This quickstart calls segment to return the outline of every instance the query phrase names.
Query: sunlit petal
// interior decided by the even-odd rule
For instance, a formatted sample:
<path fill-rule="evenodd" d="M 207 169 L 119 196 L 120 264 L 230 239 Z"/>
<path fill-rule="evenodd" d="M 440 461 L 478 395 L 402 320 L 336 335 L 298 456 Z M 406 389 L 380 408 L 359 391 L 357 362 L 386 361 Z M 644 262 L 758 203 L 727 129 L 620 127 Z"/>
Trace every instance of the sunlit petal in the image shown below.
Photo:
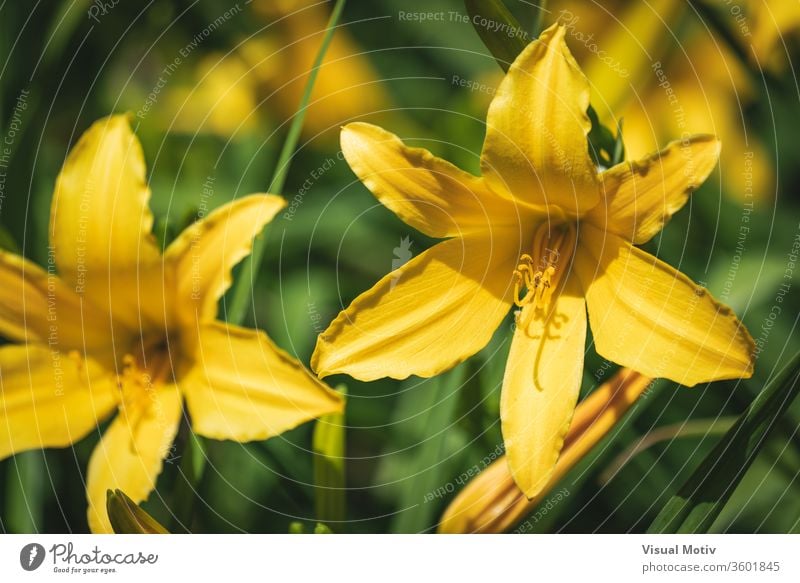
<path fill-rule="evenodd" d="M 29 345 L 19 346 L 0 347 L 0 459 L 19 452 L 32 449 L 68 446 L 81 439 L 93 430 L 110 414 L 118 400 L 118 392 L 112 377 L 105 373 L 94 363 L 42 346 Z"/>
<path fill-rule="evenodd" d="M 231 439 L 241 442 L 272 437 L 322 415 L 341 410 L 343 405 L 340 396 L 309 373 L 300 363 L 273 344 L 264 332 L 218 323 L 209 323 L 201 326 L 197 359 L 193 369 L 180 383 L 192 421 L 193 430 L 204 436 L 217 439 Z"/>
<path fill-rule="evenodd" d="M 525 48 L 512 65 L 498 89 L 487 114 L 487 128 L 481 163 L 482 172 L 495 191 L 509 193 L 519 200 L 536 205 L 558 206 L 575 216 L 592 207 L 600 200 L 596 172 L 588 152 L 587 135 L 592 126 L 586 112 L 590 98 L 589 84 L 568 49 L 564 39 L 566 28 L 554 24 Z"/>
<path fill-rule="evenodd" d="M 561 451 L 577 401 L 583 372 L 583 362 L 586 333 L 586 310 L 583 296 L 573 277 L 569 277 L 548 311 L 541 310 L 532 304 L 525 306 L 518 315 L 505 373 L 501 398 L 501 411 L 502 431 L 511 473 L 520 489 L 529 497 L 535 496 L 548 481 Z"/>
<path fill-rule="evenodd" d="M 664 149 L 640 161 L 624 162 L 601 174 L 605 200 L 586 215 L 585 219 L 599 227 L 621 236 L 637 244 L 645 243 L 658 233 L 673 214 L 682 208 L 691 193 L 702 184 L 717 164 L 720 152 L 720 142 L 712 136 L 694 136 L 670 144 Z"/>
<path fill-rule="evenodd" d="M 495 195 L 484 181 L 461 170 L 446 161 L 436 157 L 426 149 L 406 147 L 398 137 L 376 126 L 364 123 L 351 123 L 341 130 L 341 144 L 346 160 L 360 180 L 371 190 L 378 200 L 406 223 L 433 237 L 461 236 L 476 232 L 507 227 L 519 227 L 519 212 L 513 202 Z"/>
<path fill-rule="evenodd" d="M 164 459 L 168 456 L 177 431 L 182 410 L 180 395 L 174 384 L 142 390 L 138 398 L 126 403 L 112 422 L 93 452 L 88 467 L 87 488 L 89 525 L 93 533 L 112 533 L 112 528 L 106 512 L 106 498 L 108 490 L 122 489 L 135 503 L 143 502 L 155 488 L 156 480 L 162 469 Z"/>
<path fill-rule="evenodd" d="M 321 377 L 343 372 L 361 380 L 372 380 L 386 376 L 401 379 L 413 375 L 430 377 L 450 368 L 484 347 L 512 305 L 512 274 L 520 250 L 494 246 L 495 241 L 482 238 L 450 239 L 438 244 L 387 275 L 372 288 L 355 299 L 320 336 L 312 360 L 312 366 Z"/>
<path fill-rule="evenodd" d="M 695 284 L 680 272 L 617 236 L 585 224 L 580 233 L 576 267 L 586 294 L 589 317 L 597 352 L 603 357 L 651 377 L 663 377 L 688 386 L 707 381 L 747 377 L 752 375 L 754 345 L 751 336 L 729 308 L 719 303 L 702 287 Z"/>

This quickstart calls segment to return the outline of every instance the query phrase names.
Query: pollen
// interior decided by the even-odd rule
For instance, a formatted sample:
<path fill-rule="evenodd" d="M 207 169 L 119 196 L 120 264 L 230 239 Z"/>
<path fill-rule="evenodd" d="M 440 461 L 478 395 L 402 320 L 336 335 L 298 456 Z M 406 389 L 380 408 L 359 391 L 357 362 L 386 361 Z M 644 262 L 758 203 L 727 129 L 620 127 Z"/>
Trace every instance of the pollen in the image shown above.
<path fill-rule="evenodd" d="M 543 223 L 537 227 L 534 235 L 531 254 L 523 254 L 514 273 L 514 300 L 516 305 L 521 308 L 532 306 L 528 320 L 536 316 L 544 316 L 548 314 L 553 298 L 570 266 L 575 244 L 575 230 L 573 226 L 554 226 L 548 223 Z"/>
<path fill-rule="evenodd" d="M 161 341 L 142 341 L 134 352 L 126 354 L 122 359 L 122 365 L 119 372 L 116 376 L 116 382 L 121 394 L 120 410 L 121 414 L 125 415 L 133 435 L 137 436 L 143 426 L 142 422 L 150 415 L 163 416 L 163 412 L 158 405 L 154 408 L 149 405 L 158 403 L 158 390 L 172 381 L 172 368 L 168 353 Z M 156 413 L 147 413 L 153 408 Z M 135 445 L 135 438 L 131 445 Z M 139 454 L 132 450 L 132 454 Z"/>

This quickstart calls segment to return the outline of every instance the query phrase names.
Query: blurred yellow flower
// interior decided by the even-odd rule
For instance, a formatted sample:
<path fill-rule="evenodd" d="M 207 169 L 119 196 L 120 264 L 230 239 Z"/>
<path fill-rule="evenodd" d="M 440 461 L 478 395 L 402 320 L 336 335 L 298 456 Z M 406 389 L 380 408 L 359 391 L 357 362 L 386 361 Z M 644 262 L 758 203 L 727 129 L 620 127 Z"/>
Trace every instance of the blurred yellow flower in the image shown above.
<path fill-rule="evenodd" d="M 162 125 L 181 131 L 195 133 L 198 129 L 198 120 L 207 120 L 199 125 L 199 130 L 229 136 L 241 131 L 250 131 L 265 124 L 261 111 L 267 110 L 279 116 L 279 122 L 290 119 L 295 114 L 327 26 L 329 8 L 325 3 L 307 1 L 281 2 L 256 0 L 248 8 L 267 24 L 261 33 L 247 38 L 228 53 L 213 52 L 207 55 L 194 73 L 191 84 L 176 84 L 167 91 L 169 107 L 160 109 Z M 303 134 L 315 138 L 322 134 L 335 135 L 340 125 L 366 114 L 387 109 L 390 99 L 380 84 L 380 77 L 345 29 L 341 27 L 334 35 L 319 71 L 306 112 Z"/>
<path fill-rule="evenodd" d="M 577 406 L 573 420 L 565 439 L 563 451 L 548 482 L 536 496 L 529 500 L 516 485 L 509 470 L 508 461 L 503 457 L 499 458 L 469 483 L 456 497 L 444 512 L 438 529 L 439 533 L 500 533 L 508 531 L 534 510 L 558 483 L 616 424 L 649 386 L 652 379 L 628 369 L 621 369 L 615 376 L 596 390 Z"/>
<path fill-rule="evenodd" d="M 753 18 L 752 26 L 753 30 L 752 45 L 760 66 L 778 72 L 783 71 L 789 63 L 789 56 L 783 44 L 793 42 L 785 37 L 796 35 L 800 29 L 800 0 L 749 0 L 749 13 Z"/>
<path fill-rule="evenodd" d="M 569 27 L 571 38 L 591 40 L 578 43 L 577 57 L 592 84 L 592 101 L 602 120 L 613 125 L 618 119 L 623 121 L 623 137 L 628 156 L 637 158 L 656 148 L 662 140 L 682 139 L 690 130 L 715 134 L 725 145 L 720 161 L 723 191 L 741 202 L 771 199 L 775 193 L 775 168 L 771 155 L 743 114 L 743 109 L 758 99 L 757 89 L 745 67 L 722 40 L 696 21 L 696 13 L 688 10 L 684 0 L 656 0 L 652 3 L 612 3 L 601 6 L 568 0 L 556 0 L 550 5 L 555 19 Z M 762 21 L 766 12 L 762 0 L 751 2 L 751 15 Z M 756 47 L 757 40 L 739 37 Z M 778 0 L 788 5 L 796 0 Z M 731 15 L 731 26 L 738 26 Z"/>
<path fill-rule="evenodd" d="M 114 411 L 118 412 L 92 454 L 87 473 L 88 521 L 93 532 L 112 531 L 106 511 L 106 490 L 123 489 L 137 504 L 151 493 L 179 426 L 184 398 L 195 433 L 211 438 L 241 441 L 265 439 L 306 421 L 341 408 L 341 398 L 270 341 L 264 333 L 216 321 L 217 301 L 231 283 L 230 269 L 249 252 L 253 238 L 286 203 L 273 195 L 249 195 L 215 210 L 188 228 L 162 254 L 151 233 L 153 218 L 148 207 L 149 194 L 143 152 L 124 115 L 97 120 L 71 151 L 57 180 L 51 212 L 48 270 L 11 253 L 0 253 L 0 334 L 16 343 L 0 348 L 0 459 L 30 449 L 67 446 L 94 432 Z"/>
<path fill-rule="evenodd" d="M 409 225 L 434 238 L 448 238 L 391 273 L 351 303 L 319 337 L 311 365 L 322 376 L 343 372 L 362 380 L 438 375 L 482 349 L 515 303 L 519 310 L 502 388 L 501 409 L 502 429 L 512 476 L 528 497 L 534 497 L 550 479 L 577 401 L 582 374 L 588 312 L 598 354 L 650 377 L 666 377 L 685 385 L 752 375 L 753 340 L 731 311 L 681 273 L 635 246 L 655 236 L 713 169 L 719 153 L 719 141 L 707 136 L 690 137 L 640 161 L 621 164 L 599 174 L 587 151 L 589 85 L 565 44 L 566 28 L 554 24 L 524 50 L 509 69 L 489 108 L 479 179 L 421 149 L 407 148 L 395 135 L 361 122 L 344 127 L 341 138 L 343 153 L 355 173 L 383 204 Z"/>

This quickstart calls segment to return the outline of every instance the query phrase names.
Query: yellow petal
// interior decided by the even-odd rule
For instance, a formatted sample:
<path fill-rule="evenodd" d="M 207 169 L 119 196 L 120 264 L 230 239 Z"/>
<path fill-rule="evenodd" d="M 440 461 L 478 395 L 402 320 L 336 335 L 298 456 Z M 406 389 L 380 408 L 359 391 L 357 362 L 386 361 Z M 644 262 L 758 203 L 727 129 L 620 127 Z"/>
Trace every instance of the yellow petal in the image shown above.
<path fill-rule="evenodd" d="M 153 217 L 148 207 L 150 191 L 147 185 L 144 156 L 138 140 L 131 130 L 127 116 L 117 115 L 98 120 L 85 132 L 68 156 L 57 179 L 51 212 L 50 236 L 60 274 L 82 293 L 99 296 L 107 295 L 107 274 L 114 271 L 133 270 L 137 265 L 150 263 L 159 260 L 159 250 L 151 233 Z"/>
<path fill-rule="evenodd" d="M 110 375 L 103 375 L 96 365 L 42 346 L 26 345 L 10 345 L 0 348 L 0 459 L 25 450 L 53 447 L 66 447 L 86 436 L 114 409 L 118 393 Z"/>
<path fill-rule="evenodd" d="M 10 253 L 0 252 L 0 334 L 9 339 L 19 342 L 47 343 L 53 349 L 65 351 L 99 348 L 107 346 L 111 339 L 107 316 L 89 302 L 80 298 L 74 291 L 54 274 L 49 274 L 37 265 L 19 256 Z"/>
<path fill-rule="evenodd" d="M 533 304 L 526 305 L 518 315 L 518 323 L 511 345 L 501 395 L 501 426 L 511 473 L 520 489 L 530 498 L 536 495 L 549 480 L 562 449 L 579 394 L 583 370 L 584 349 L 586 337 L 586 314 L 585 301 L 574 277 L 570 276 L 547 314 L 535 309 Z"/>
<path fill-rule="evenodd" d="M 93 533 L 113 533 L 106 509 L 107 490 L 121 489 L 137 504 L 145 500 L 154 488 L 165 458 L 169 453 L 178 428 L 182 410 L 180 394 L 174 385 L 146 390 L 142 388 L 140 398 L 126 403 L 108 428 L 92 454 L 88 468 L 87 487 L 89 527 Z"/>
<path fill-rule="evenodd" d="M 574 216 L 590 209 L 600 200 L 596 172 L 589 155 L 587 137 L 591 124 L 586 112 L 589 105 L 589 84 L 568 49 L 564 39 L 564 26 L 554 25 L 545 31 L 518 56 L 499 87 L 488 111 L 486 137 L 483 148 L 481 163 L 483 175 L 496 192 L 509 192 L 518 199 L 536 205 L 558 206 Z"/>
<path fill-rule="evenodd" d="M 363 381 L 386 377 L 403 379 L 411 375 L 430 377 L 448 369 L 472 355 L 485 346 L 511 306 L 513 288 L 512 277 L 519 251 L 509 246 L 498 247 L 498 239 L 466 238 L 441 242 L 384 277 L 372 288 L 354 300 L 319 337 L 312 359 L 312 367 L 321 377 L 341 372 Z"/>
<path fill-rule="evenodd" d="M 217 312 L 217 301 L 232 284 L 231 269 L 250 253 L 254 237 L 258 235 L 264 227 L 286 204 L 283 198 L 273 195 L 251 195 L 236 200 L 215 210 L 189 227 L 170 245 L 165 254 L 165 259 L 175 265 L 177 285 L 178 308 L 182 324 L 193 326 L 199 320 L 213 320 Z"/>
<path fill-rule="evenodd" d="M 174 272 L 160 260 L 156 262 L 113 273 L 107 273 L 92 280 L 91 293 L 82 298 L 84 307 L 90 302 L 103 317 L 103 323 L 109 331 L 113 329 L 114 344 L 121 350 L 126 351 L 131 341 L 136 342 L 142 336 L 163 334 L 163 331 L 172 327 L 176 316 L 176 301 L 186 301 L 175 296 Z"/>
<path fill-rule="evenodd" d="M 504 227 L 519 227 L 519 213 L 513 202 L 493 194 L 484 180 L 463 171 L 446 161 L 436 157 L 426 149 L 406 147 L 397 136 L 376 126 L 364 123 L 352 123 L 342 128 L 341 141 L 342 152 L 354 172 L 380 202 L 405 222 L 427 235 L 440 238 L 464 235 Z"/>
<path fill-rule="evenodd" d="M 181 383 L 191 417 L 193 430 L 201 435 L 216 439 L 230 439 L 241 442 L 267 439 L 324 414 L 341 411 L 342 401 L 339 395 L 313 376 L 296 360 L 274 345 L 264 332 L 215 322 L 201 325 L 196 363 L 191 371 Z"/>
<path fill-rule="evenodd" d="M 651 377 L 664 377 L 687 386 L 709 381 L 747 377 L 752 375 L 754 344 L 748 332 L 728 307 L 719 303 L 702 287 L 695 284 L 680 272 L 615 235 L 584 224 L 579 235 L 579 249 L 576 258 L 577 270 L 586 293 L 589 317 L 597 352 L 603 357 Z"/>
<path fill-rule="evenodd" d="M 683 141 L 672 142 L 666 148 L 639 161 L 621 163 L 602 174 L 602 186 L 606 199 L 586 215 L 585 219 L 597 226 L 621 236 L 637 244 L 645 243 L 658 233 L 669 219 L 687 202 L 690 194 L 702 184 L 717 164 L 720 151 L 720 142 L 712 136 L 693 136 Z"/>

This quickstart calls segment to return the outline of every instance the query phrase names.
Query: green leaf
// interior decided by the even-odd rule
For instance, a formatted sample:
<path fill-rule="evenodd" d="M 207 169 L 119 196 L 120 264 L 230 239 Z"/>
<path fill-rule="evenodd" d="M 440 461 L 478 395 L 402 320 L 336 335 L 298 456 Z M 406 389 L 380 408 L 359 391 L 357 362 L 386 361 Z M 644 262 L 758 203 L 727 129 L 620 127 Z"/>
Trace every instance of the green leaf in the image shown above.
<path fill-rule="evenodd" d="M 167 530 L 151 516 L 135 503 L 122 490 L 107 490 L 107 512 L 115 534 L 169 534 Z"/>
<path fill-rule="evenodd" d="M 19 248 L 14 238 L 8 230 L 4 226 L 0 225 L 0 249 L 14 253 L 19 255 L 20 251 Z"/>
<path fill-rule="evenodd" d="M 768 436 L 800 390 L 800 353 L 797 353 L 779 375 L 773 377 L 737 421 L 674 496 L 670 498 L 648 529 L 649 533 L 700 533 L 707 532 L 731 496 L 736 487 L 766 442 Z"/>
<path fill-rule="evenodd" d="M 426 500 L 426 495 L 446 487 L 450 479 L 448 467 L 444 460 L 447 440 L 450 436 L 458 400 L 457 396 L 466 372 L 466 365 L 462 364 L 446 373 L 427 380 L 414 379 L 414 388 L 404 385 L 403 400 L 413 400 L 413 407 L 407 407 L 406 415 L 413 409 L 414 423 L 426 429 L 419 443 L 412 446 L 413 453 L 404 469 L 405 478 L 397 500 L 398 513 L 393 520 L 391 531 L 397 533 L 419 533 L 431 527 L 438 506 Z"/>
<path fill-rule="evenodd" d="M 593 160 L 596 164 L 605 168 L 609 168 L 623 161 L 625 152 L 622 137 L 622 127 L 621 122 L 615 136 L 610 129 L 600 123 L 599 118 L 594 108 L 590 105 L 587 112 L 592 125 L 591 129 L 587 137 L 589 144 L 589 152 Z"/>
<path fill-rule="evenodd" d="M 277 194 L 282 193 L 292 158 L 299 140 L 314 84 L 344 7 L 345 0 L 337 0 L 330 16 L 322 42 L 312 67 L 299 104 L 285 140 L 268 191 Z M 228 314 L 228 321 L 235 324 L 241 324 L 245 319 L 252 294 L 252 288 L 256 279 L 256 275 L 264 254 L 266 239 L 262 233 L 254 241 L 251 254 L 243 261 L 242 266 L 233 288 Z"/>
<path fill-rule="evenodd" d="M 501 68 L 507 72 L 510 66 L 525 47 L 528 36 L 520 24 L 501 0 L 465 0 L 465 7 L 474 28 Z"/>
<path fill-rule="evenodd" d="M 12 459 L 6 479 L 5 514 L 3 518 L 4 527 L 7 531 L 17 533 L 35 533 L 43 530 L 44 486 L 47 482 L 47 468 L 43 450 L 36 450 L 18 453 Z"/>
<path fill-rule="evenodd" d="M 316 422 L 312 440 L 314 456 L 315 506 L 317 520 L 323 523 L 342 523 L 346 516 L 345 493 L 345 416 L 344 411 L 321 416 Z M 335 388 L 345 398 L 347 389 L 343 384 Z"/>
<path fill-rule="evenodd" d="M 186 436 L 186 442 L 180 460 L 179 471 L 172 491 L 172 509 L 174 530 L 182 529 L 189 531 L 192 525 L 198 494 L 198 489 L 205 469 L 207 457 L 201 438 L 192 431 L 187 431 Z M 167 463 L 173 463 L 178 460 L 170 453 L 166 458 Z"/>

